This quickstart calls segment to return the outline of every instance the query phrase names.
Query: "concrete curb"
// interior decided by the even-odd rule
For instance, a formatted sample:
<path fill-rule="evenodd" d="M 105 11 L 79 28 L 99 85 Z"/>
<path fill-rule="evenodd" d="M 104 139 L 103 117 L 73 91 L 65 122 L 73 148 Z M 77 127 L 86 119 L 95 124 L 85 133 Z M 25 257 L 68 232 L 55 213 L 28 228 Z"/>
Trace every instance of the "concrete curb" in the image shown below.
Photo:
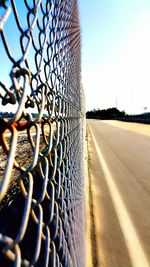
<path fill-rule="evenodd" d="M 93 266 L 92 261 L 92 249 L 91 232 L 91 219 L 90 202 L 90 181 L 89 177 L 88 162 L 88 135 L 86 132 L 85 149 L 85 189 L 86 207 L 86 267 L 91 267 Z"/>

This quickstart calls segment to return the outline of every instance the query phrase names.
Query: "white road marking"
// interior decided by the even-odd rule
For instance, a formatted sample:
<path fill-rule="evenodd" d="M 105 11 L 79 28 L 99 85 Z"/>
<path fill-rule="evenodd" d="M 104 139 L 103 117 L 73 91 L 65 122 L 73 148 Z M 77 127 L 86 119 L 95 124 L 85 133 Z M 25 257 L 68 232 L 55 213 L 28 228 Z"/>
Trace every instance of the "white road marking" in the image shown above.
<path fill-rule="evenodd" d="M 89 126 L 91 134 L 97 153 L 98 157 L 99 160 L 104 173 L 105 177 L 109 190 L 115 209 L 120 225 L 128 251 L 131 262 L 133 267 L 150 267 L 150 264 L 149 264 L 145 254 L 141 245 L 135 229 L 127 210 L 119 192 L 116 185 L 103 156 L 98 145 L 93 133 L 90 127 Z"/>

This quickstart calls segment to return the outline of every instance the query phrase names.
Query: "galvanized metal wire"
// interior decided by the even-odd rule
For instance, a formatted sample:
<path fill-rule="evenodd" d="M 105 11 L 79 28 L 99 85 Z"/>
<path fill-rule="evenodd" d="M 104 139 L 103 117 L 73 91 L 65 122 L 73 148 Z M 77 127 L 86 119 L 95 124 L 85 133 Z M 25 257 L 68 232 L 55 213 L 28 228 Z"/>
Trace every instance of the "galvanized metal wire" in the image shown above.
<path fill-rule="evenodd" d="M 77 0 L 9 0 L 0 0 L 0 112 L 0 225 L 0 266 L 85 266 L 84 243 L 85 224 L 84 207 L 83 143 L 83 119 L 84 115 L 83 100 L 83 90 L 81 86 L 80 47 L 80 28 L 79 24 Z"/>

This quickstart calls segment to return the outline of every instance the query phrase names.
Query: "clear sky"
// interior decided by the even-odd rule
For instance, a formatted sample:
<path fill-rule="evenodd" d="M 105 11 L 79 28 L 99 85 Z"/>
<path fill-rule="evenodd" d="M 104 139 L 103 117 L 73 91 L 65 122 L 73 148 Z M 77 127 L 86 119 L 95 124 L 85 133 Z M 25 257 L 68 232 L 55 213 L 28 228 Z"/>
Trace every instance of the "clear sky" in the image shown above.
<path fill-rule="evenodd" d="M 82 38 L 82 81 L 86 97 L 86 106 L 87 110 L 95 108 L 107 108 L 117 106 L 120 110 L 124 110 L 129 113 L 135 113 L 144 112 L 144 107 L 147 107 L 147 111 L 150 111 L 150 0 L 79 0 L 79 8 Z"/>

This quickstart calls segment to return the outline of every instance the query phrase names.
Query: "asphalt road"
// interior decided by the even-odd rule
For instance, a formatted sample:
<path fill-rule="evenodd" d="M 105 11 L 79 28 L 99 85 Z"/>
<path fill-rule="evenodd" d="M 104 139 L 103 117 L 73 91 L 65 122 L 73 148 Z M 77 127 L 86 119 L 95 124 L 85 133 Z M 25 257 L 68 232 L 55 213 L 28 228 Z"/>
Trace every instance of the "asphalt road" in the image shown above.
<path fill-rule="evenodd" d="M 98 266 L 103 267 L 146 267 L 150 266 L 150 126 L 146 125 L 135 127 L 126 127 L 125 123 L 116 122 L 116 124 L 97 120 L 88 120 L 89 138 L 89 168 L 91 180 L 94 212 L 94 225 L 96 233 L 96 244 L 93 244 L 93 250 L 96 251 Z M 141 130 L 146 128 L 146 133 Z"/>

